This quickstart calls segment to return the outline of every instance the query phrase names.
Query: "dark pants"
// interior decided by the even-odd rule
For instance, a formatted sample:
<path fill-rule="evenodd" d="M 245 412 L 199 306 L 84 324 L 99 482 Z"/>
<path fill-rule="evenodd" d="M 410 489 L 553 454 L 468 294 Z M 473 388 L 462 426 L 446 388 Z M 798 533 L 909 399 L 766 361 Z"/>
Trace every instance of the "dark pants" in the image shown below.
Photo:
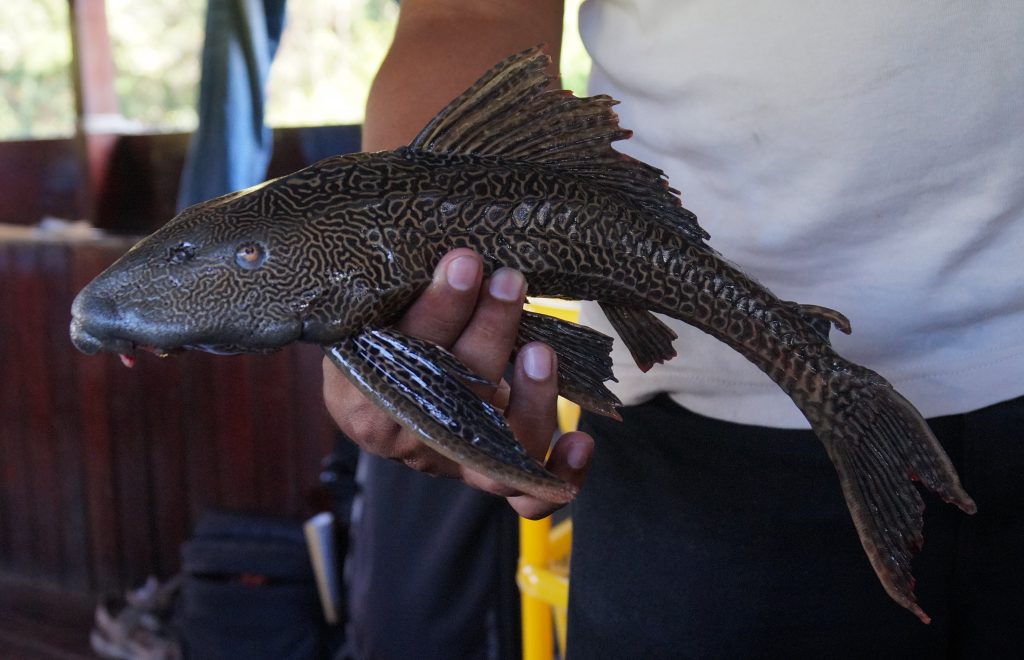
<path fill-rule="evenodd" d="M 351 545 L 347 566 L 349 598 L 348 648 L 342 657 L 357 660 L 514 660 L 519 657 L 519 602 L 515 579 L 518 546 L 517 518 L 505 500 L 472 489 L 456 481 L 433 478 L 410 469 L 404 465 L 364 454 L 361 458 L 359 477 L 361 492 L 354 507 Z"/>
<path fill-rule="evenodd" d="M 1024 397 L 975 412 L 929 420 L 980 509 L 970 517 L 926 493 L 925 547 L 914 563 L 919 603 L 934 621 L 928 626 L 887 598 L 860 545 L 829 459 L 813 433 L 736 425 L 695 415 L 662 396 L 643 405 L 624 409 L 624 424 L 587 415 L 582 426 L 597 437 L 597 448 L 589 478 L 575 505 L 568 645 L 569 657 L 584 660 L 607 658 L 1024 658 L 1024 437 Z"/>

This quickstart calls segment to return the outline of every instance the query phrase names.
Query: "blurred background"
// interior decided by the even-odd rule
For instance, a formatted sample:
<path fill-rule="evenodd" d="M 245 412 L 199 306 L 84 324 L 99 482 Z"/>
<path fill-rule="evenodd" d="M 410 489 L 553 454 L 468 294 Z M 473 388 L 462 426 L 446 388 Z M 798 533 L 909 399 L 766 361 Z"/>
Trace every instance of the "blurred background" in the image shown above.
<path fill-rule="evenodd" d="M 295 0 L 287 5 L 286 29 L 272 67 L 268 85 L 267 123 L 277 127 L 358 124 L 362 121 L 369 84 L 389 44 L 399 10 L 395 0 Z M 115 88 L 125 130 L 148 133 L 191 132 L 199 121 L 196 110 L 207 0 L 105 1 L 111 51 L 116 69 Z M 0 22 L 4 33 L 0 43 L 0 140 L 12 140 L 71 137 L 76 127 L 68 0 L 9 0 L 0 5 Z M 562 60 L 563 86 L 582 93 L 590 63 L 577 35 L 576 22 L 580 0 L 568 0 L 566 11 L 566 41 Z"/>

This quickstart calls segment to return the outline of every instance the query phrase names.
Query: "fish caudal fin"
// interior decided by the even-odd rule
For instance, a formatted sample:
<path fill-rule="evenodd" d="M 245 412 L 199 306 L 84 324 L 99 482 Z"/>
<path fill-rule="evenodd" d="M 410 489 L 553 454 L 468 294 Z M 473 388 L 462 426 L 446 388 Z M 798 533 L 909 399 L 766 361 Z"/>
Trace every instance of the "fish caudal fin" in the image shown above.
<path fill-rule="evenodd" d="M 672 343 L 678 335 L 667 325 L 645 308 L 622 306 L 600 303 L 600 307 L 626 346 L 641 371 L 647 372 L 656 364 L 668 361 L 677 355 Z"/>
<path fill-rule="evenodd" d="M 911 573 L 911 558 L 923 545 L 923 501 L 912 481 L 918 481 L 946 501 L 971 514 L 976 511 L 975 503 L 962 487 L 952 463 L 924 420 L 913 406 L 880 377 L 873 374 L 868 379 L 841 391 L 833 387 L 835 414 L 810 420 L 837 470 L 844 495 L 862 544 L 877 575 L 888 594 L 898 603 L 927 623 L 931 620 L 917 604 L 914 595 L 915 581 Z"/>
<path fill-rule="evenodd" d="M 516 350 L 532 341 L 542 341 L 554 350 L 558 358 L 559 394 L 589 411 L 616 419 L 622 420 L 617 410 L 622 403 L 603 383 L 616 380 L 612 370 L 611 352 L 613 339 L 588 327 L 542 314 L 525 311 L 521 319 L 516 341 Z"/>
<path fill-rule="evenodd" d="M 358 334 L 323 349 L 328 357 L 356 387 L 429 446 L 447 458 L 472 468 L 501 483 L 551 502 L 566 503 L 575 497 L 577 489 L 548 471 L 528 454 L 512 433 L 500 411 L 476 395 L 463 381 L 486 382 L 468 370 L 454 355 L 435 345 L 402 334 L 392 329 L 366 328 Z"/>
<path fill-rule="evenodd" d="M 709 235 L 699 226 L 696 215 L 682 207 L 677 190 L 670 188 L 663 171 L 613 150 L 611 143 L 632 136 L 631 131 L 621 128 L 612 107 L 618 102 L 606 95 L 580 98 L 568 91 L 549 89 L 553 79 L 546 70 L 551 60 L 538 46 L 508 58 L 487 72 L 473 85 L 439 112 L 407 147 L 411 150 L 439 154 L 455 154 L 502 159 L 511 162 L 527 162 L 550 168 L 563 175 L 580 178 L 613 194 L 624 195 L 640 206 L 652 220 L 696 243 L 702 243 Z"/>

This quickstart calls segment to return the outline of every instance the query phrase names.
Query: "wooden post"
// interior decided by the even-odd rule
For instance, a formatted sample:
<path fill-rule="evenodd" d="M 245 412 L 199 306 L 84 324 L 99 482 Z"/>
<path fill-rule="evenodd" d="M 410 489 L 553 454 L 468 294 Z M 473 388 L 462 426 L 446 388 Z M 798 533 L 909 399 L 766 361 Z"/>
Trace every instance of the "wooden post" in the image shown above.
<path fill-rule="evenodd" d="M 94 224 L 103 225 L 99 215 L 99 205 L 106 185 L 113 153 L 122 119 L 115 88 L 115 70 L 105 12 L 105 0 L 68 0 L 72 38 L 73 66 L 76 112 L 76 133 L 80 148 L 80 158 L 84 173 L 80 202 L 81 213 Z"/>

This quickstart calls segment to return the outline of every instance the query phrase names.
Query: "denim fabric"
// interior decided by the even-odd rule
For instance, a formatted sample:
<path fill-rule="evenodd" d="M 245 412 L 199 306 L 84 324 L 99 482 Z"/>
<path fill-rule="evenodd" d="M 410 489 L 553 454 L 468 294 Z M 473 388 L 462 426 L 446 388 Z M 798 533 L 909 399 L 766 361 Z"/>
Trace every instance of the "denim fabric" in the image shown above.
<path fill-rule="evenodd" d="M 272 59 L 276 51 L 284 24 L 286 0 L 209 0 L 203 54 L 199 104 L 199 126 L 193 135 L 181 182 L 178 199 L 178 209 L 257 183 L 264 180 L 272 149 L 272 132 L 264 125 L 265 87 Z"/>

